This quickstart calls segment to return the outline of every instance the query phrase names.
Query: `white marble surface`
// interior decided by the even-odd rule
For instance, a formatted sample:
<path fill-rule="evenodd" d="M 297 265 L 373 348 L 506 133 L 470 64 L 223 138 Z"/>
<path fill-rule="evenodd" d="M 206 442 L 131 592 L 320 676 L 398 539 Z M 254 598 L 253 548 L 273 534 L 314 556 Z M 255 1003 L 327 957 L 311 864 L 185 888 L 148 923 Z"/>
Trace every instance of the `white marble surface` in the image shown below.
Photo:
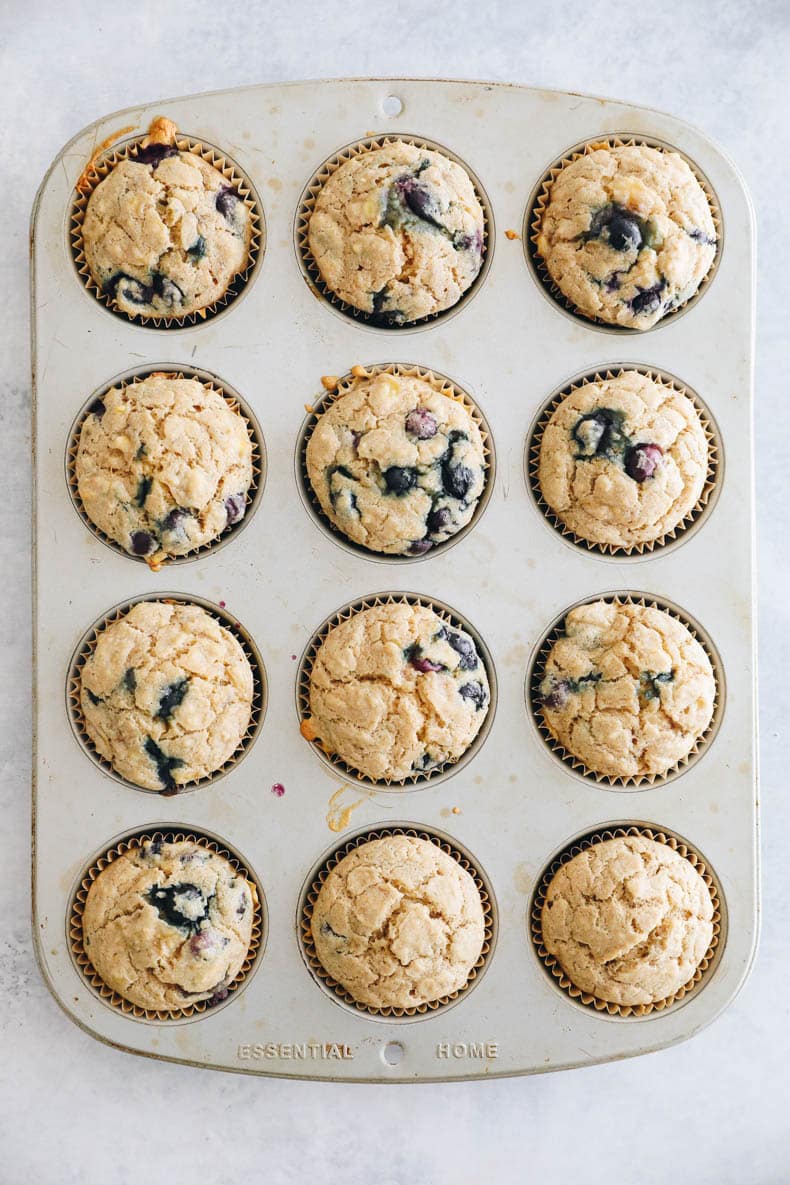
<path fill-rule="evenodd" d="M 790 1180 L 790 1010 L 781 977 L 790 973 L 787 762 L 788 564 L 785 548 L 786 442 L 790 428 L 786 352 L 788 298 L 786 196 L 790 182 L 786 146 L 790 10 L 782 0 L 665 1 L 651 10 L 613 0 L 552 6 L 512 2 L 368 5 L 325 0 L 320 5 L 254 0 L 233 7 L 203 0 L 67 7 L 53 0 L 5 0 L 0 15 L 2 204 L 3 359 L 0 431 L 4 445 L 5 507 L 0 554 L 7 608 L 0 623 L 5 676 L 0 683 L 3 857 L 0 867 L 0 1034 L 0 1183 L 35 1185 L 176 1185 L 197 1178 L 216 1185 L 252 1178 L 279 1184 L 312 1178 L 349 1185 L 544 1181 L 659 1185 L 679 1179 L 701 1185 L 776 1185 Z M 561 1075 L 444 1087 L 345 1087 L 257 1080 L 135 1059 L 94 1042 L 66 1019 L 47 992 L 33 961 L 29 928 L 29 740 L 28 515 L 29 383 L 27 287 L 27 217 L 40 177 L 64 141 L 96 115 L 149 99 L 235 85 L 315 76 L 437 74 L 516 81 L 610 95 L 666 109 L 702 127 L 728 151 L 744 172 L 758 210 L 761 249 L 757 382 L 757 462 L 762 633 L 761 653 L 764 915 L 762 943 L 753 977 L 730 1010 L 691 1043 L 646 1058 Z"/>

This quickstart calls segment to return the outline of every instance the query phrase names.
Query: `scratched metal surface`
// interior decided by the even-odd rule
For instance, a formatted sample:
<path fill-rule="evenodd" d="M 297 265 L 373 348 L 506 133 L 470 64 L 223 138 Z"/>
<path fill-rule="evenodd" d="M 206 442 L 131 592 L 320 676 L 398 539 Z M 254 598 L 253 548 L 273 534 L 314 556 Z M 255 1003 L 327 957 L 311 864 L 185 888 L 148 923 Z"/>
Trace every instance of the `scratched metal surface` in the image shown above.
<path fill-rule="evenodd" d="M 753 346 L 753 236 L 750 204 L 735 169 L 704 136 L 669 116 L 609 101 L 503 85 L 376 80 L 258 87 L 175 100 L 108 116 L 73 139 L 56 160 L 39 191 L 33 225 L 33 303 L 36 412 L 36 601 L 37 675 L 34 852 L 35 926 L 40 962 L 50 988 L 71 1017 L 96 1037 L 135 1052 L 252 1073 L 368 1081 L 444 1080 L 537 1072 L 630 1056 L 686 1039 L 727 1006 L 748 974 L 756 936 L 758 909 L 753 613 L 751 421 Z M 322 619 L 348 600 L 391 588 L 435 595 L 471 620 L 491 649 L 499 681 L 499 704 L 490 737 L 472 763 L 443 784 L 402 795 L 345 792 L 299 736 L 294 706 L 295 660 Z M 63 694 L 70 655 L 85 629 L 118 601 L 161 589 L 225 602 L 258 643 L 269 675 L 269 706 L 261 735 L 244 762 L 216 785 L 166 801 L 119 785 L 91 764 L 72 738 Z M 489 420 L 497 447 L 497 484 L 484 518 L 457 547 L 414 565 L 375 563 L 337 548 L 310 520 L 295 489 L 293 453 L 306 402 L 320 389 L 319 376 L 385 360 L 433 366 L 466 386 Z M 245 533 L 214 556 L 154 573 L 110 551 L 89 533 L 69 503 L 63 457 L 73 416 L 91 392 L 120 371 L 151 364 L 203 366 L 236 387 L 254 409 L 266 439 L 269 468 L 262 505 Z M 269 244 L 255 283 L 229 313 L 194 330 L 161 332 L 125 324 L 87 296 L 75 274 L 66 238 L 71 189 L 94 145 L 126 123 L 144 127 L 161 112 L 186 132 L 222 146 L 253 179 L 265 208 Z M 726 238 L 719 274 L 695 309 L 648 334 L 618 337 L 572 321 L 546 301 L 527 270 L 521 243 L 504 238 L 505 228 L 521 228 L 527 196 L 545 167 L 571 143 L 613 132 L 643 133 L 674 144 L 699 163 L 721 199 Z M 665 787 L 628 794 L 581 783 L 551 758 L 525 714 L 524 677 L 531 649 L 558 612 L 579 598 L 615 589 L 635 589 L 675 601 L 701 622 L 719 649 L 726 677 L 726 708 L 720 732 L 702 761 Z M 443 143 L 471 165 L 491 199 L 497 231 L 492 266 L 482 290 L 457 316 L 416 333 L 386 333 L 348 322 L 317 301 L 303 281 L 293 246 L 293 216 L 303 186 L 324 158 L 364 134 L 401 131 Z M 323 852 L 358 829 L 404 820 L 448 833 L 474 854 L 494 886 L 500 927 L 495 953 L 482 984 L 456 1007 L 407 1025 L 358 1016 L 327 997 L 306 972 L 296 940 L 296 909 L 303 880 Z M 122 833 L 164 822 L 212 831 L 243 853 L 264 886 L 270 922 L 265 955 L 249 985 L 228 1006 L 188 1023 L 157 1025 L 129 1020 L 100 1001 L 75 971 L 66 943 L 66 915 L 75 878 L 92 856 Z M 716 416 L 727 458 L 717 509 L 687 546 L 636 563 L 605 561 L 572 549 L 547 527 L 529 500 L 523 474 L 524 437 L 539 406 L 561 382 L 583 370 L 621 362 L 645 363 L 676 374 L 697 390 Z M 625 819 L 663 826 L 688 839 L 716 869 L 728 917 L 726 947 L 705 988 L 678 1007 L 643 1020 L 612 1020 L 576 1006 L 554 988 L 529 947 L 526 918 L 531 892 L 548 859 L 571 838 L 600 825 Z M 404 101 L 398 117 L 385 116 L 381 103 L 393 91 Z M 388 1066 L 382 1051 L 393 1040 L 403 1048 L 400 1063 Z M 327 827 L 355 802 L 341 837 Z M 282 799 L 270 793 L 275 781 L 287 787 Z"/>

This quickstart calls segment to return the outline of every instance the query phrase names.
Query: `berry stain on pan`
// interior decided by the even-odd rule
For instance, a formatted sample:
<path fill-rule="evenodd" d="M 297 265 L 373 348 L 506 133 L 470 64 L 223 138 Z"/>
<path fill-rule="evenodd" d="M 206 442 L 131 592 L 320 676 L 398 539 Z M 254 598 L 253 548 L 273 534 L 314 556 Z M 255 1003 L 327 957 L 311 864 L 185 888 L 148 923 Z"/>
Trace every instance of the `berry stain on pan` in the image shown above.
<path fill-rule="evenodd" d="M 271 793 L 277 797 L 282 798 L 285 794 L 285 786 L 281 783 L 277 782 L 272 785 L 271 789 Z"/>

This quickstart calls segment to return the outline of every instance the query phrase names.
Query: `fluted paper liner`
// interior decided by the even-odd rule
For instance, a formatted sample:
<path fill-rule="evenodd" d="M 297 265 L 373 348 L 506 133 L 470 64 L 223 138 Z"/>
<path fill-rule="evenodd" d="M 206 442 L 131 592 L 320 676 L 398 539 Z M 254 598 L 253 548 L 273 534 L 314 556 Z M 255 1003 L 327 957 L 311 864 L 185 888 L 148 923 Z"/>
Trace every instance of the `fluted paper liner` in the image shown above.
<path fill-rule="evenodd" d="M 482 976 L 494 948 L 496 935 L 496 921 L 494 897 L 486 881 L 470 858 L 446 839 L 419 827 L 399 826 L 374 828 L 355 837 L 340 847 L 322 864 L 304 895 L 299 916 L 299 933 L 303 956 L 314 979 L 340 1001 L 358 1012 L 374 1017 L 393 1021 L 427 1017 L 465 997 Z M 453 858 L 471 875 L 479 892 L 484 914 L 484 935 L 481 953 L 471 969 L 466 984 L 456 991 L 423 1004 L 402 1008 L 391 1006 L 379 1008 L 358 1002 L 351 993 L 329 975 L 318 957 L 312 937 L 311 926 L 313 909 L 321 888 L 331 870 L 354 849 L 371 841 L 394 835 L 403 835 L 431 842 Z"/>
<path fill-rule="evenodd" d="M 332 629 L 361 611 L 375 606 L 404 603 L 431 609 L 452 628 L 466 632 L 474 641 L 479 658 L 485 669 L 489 684 L 489 699 L 486 716 L 479 731 L 469 746 L 459 758 L 422 771 L 417 771 L 402 779 L 384 779 L 376 781 L 346 763 L 340 756 L 325 749 L 320 738 L 308 742 L 331 772 L 355 783 L 385 791 L 401 791 L 419 788 L 445 780 L 469 763 L 483 745 L 492 726 L 497 704 L 497 683 L 494 665 L 488 649 L 476 629 L 464 618 L 453 609 L 434 598 L 410 593 L 384 592 L 350 602 L 325 620 L 304 651 L 299 662 L 296 692 L 297 710 L 301 724 L 310 718 L 310 682 L 313 663 L 320 647 Z"/>
<path fill-rule="evenodd" d="M 264 665 L 257 648 L 248 633 L 229 612 L 197 596 L 169 593 L 140 595 L 117 605 L 91 626 L 78 645 L 71 659 L 66 687 L 66 703 L 72 730 L 79 745 L 96 766 L 116 781 L 136 791 L 168 797 L 202 788 L 217 781 L 231 771 L 246 755 L 259 735 L 267 707 L 267 685 Z M 85 663 L 94 650 L 100 635 L 106 627 L 123 618 L 136 604 L 149 601 L 198 606 L 215 618 L 240 644 L 249 663 L 253 678 L 253 693 L 248 727 L 236 750 L 224 764 L 208 776 L 178 785 L 176 789 L 153 790 L 138 785 L 117 772 L 110 761 L 100 755 L 87 730 L 81 703 L 81 675 Z"/>
<path fill-rule="evenodd" d="M 90 160 L 76 185 L 70 213 L 70 248 L 78 275 L 88 292 L 113 313 L 131 323 L 159 329 L 181 329 L 199 324 L 215 316 L 235 301 L 249 282 L 265 249 L 265 224 L 262 206 L 250 180 L 235 163 L 213 146 L 200 139 L 176 132 L 173 143 L 178 150 L 198 156 L 221 173 L 235 190 L 250 212 L 251 234 L 246 265 L 231 280 L 223 295 L 214 302 L 190 313 L 173 317 L 140 313 L 134 315 L 117 306 L 113 297 L 102 289 L 92 277 L 84 252 L 83 225 L 89 199 L 98 184 L 107 177 L 114 167 L 126 159 L 134 161 L 148 133 L 140 134 L 104 151 Z"/>
<path fill-rule="evenodd" d="M 311 401 L 311 409 L 301 427 L 298 439 L 296 458 L 296 473 L 302 499 L 315 520 L 334 542 L 355 554 L 386 563 L 419 562 L 446 551 L 473 529 L 486 509 L 494 486 L 496 471 L 494 444 L 489 426 L 476 404 L 465 390 L 441 373 L 418 365 L 399 363 L 383 363 L 360 368 L 364 374 L 350 372 L 337 380 L 337 386 Z M 308 474 L 306 457 L 308 445 L 313 432 L 320 419 L 338 398 L 348 393 L 362 379 L 372 378 L 382 373 L 411 378 L 418 378 L 427 383 L 439 393 L 453 399 L 464 407 L 480 431 L 483 443 L 484 467 L 484 487 L 470 521 L 457 532 L 422 555 L 402 555 L 375 551 L 350 539 L 326 515 L 314 491 Z"/>
<path fill-rule="evenodd" d="M 531 195 L 524 220 L 523 239 L 528 262 L 545 294 L 563 310 L 587 324 L 612 332 L 636 334 L 643 334 L 671 321 L 698 301 L 710 285 L 718 268 L 723 246 L 723 221 L 718 199 L 710 183 L 697 164 L 678 148 L 648 136 L 623 134 L 595 137 L 576 145 L 564 153 L 546 172 Z M 685 160 L 706 196 L 716 231 L 716 251 L 709 269 L 694 293 L 667 312 L 648 330 L 616 324 L 585 313 L 564 295 L 549 273 L 538 248 L 538 243 L 543 217 L 550 200 L 551 187 L 564 167 L 598 149 L 643 146 L 677 154 Z"/>
<path fill-rule="evenodd" d="M 145 830 L 133 834 L 106 851 L 83 874 L 69 907 L 68 940 L 73 961 L 85 979 L 103 1001 L 127 1016 L 144 1021 L 181 1021 L 200 1016 L 233 998 L 249 977 L 263 948 L 265 936 L 265 900 L 257 879 L 238 857 L 213 838 L 191 831 L 152 828 L 150 832 Z M 180 1009 L 155 1010 L 147 1009 L 133 1003 L 108 986 L 95 970 L 84 947 L 83 922 L 84 908 L 90 888 L 101 872 L 116 859 L 128 851 L 142 847 L 144 843 L 158 839 L 167 842 L 187 841 L 198 844 L 225 858 L 249 883 L 252 891 L 254 914 L 250 943 L 246 957 L 234 980 L 227 987 L 228 997 L 191 1002 Z"/>
<path fill-rule="evenodd" d="M 538 508 L 554 529 L 569 542 L 585 551 L 619 559 L 644 556 L 680 541 L 692 527 L 696 528 L 715 504 L 721 481 L 722 445 L 719 433 L 710 413 L 695 392 L 667 372 L 651 367 L 632 364 L 625 364 L 587 373 L 575 379 L 553 394 L 539 415 L 528 439 L 526 454 L 526 472 L 529 491 Z M 610 381 L 629 371 L 634 371 L 683 395 L 694 405 L 707 441 L 707 467 L 704 485 L 698 500 L 682 520 L 671 529 L 655 539 L 630 546 L 590 541 L 571 530 L 545 500 L 539 478 L 540 453 L 543 435 L 556 409 L 566 398 L 585 385 Z"/>
<path fill-rule="evenodd" d="M 258 507 L 265 482 L 265 449 L 262 431 L 256 417 L 241 396 L 221 380 L 207 372 L 180 367 L 166 367 L 148 366 L 105 384 L 92 394 L 78 415 L 69 434 L 65 464 L 67 485 L 72 502 L 83 523 L 104 545 L 133 562 L 147 564 L 147 557 L 133 555 L 98 527 L 87 513 L 79 493 L 76 469 L 76 462 L 81 431 L 97 400 L 101 400 L 110 390 L 126 388 L 156 375 L 164 375 L 169 378 L 195 380 L 211 391 L 221 396 L 232 410 L 240 415 L 244 421 L 252 447 L 252 481 L 247 491 L 244 517 L 236 523 L 226 526 L 219 535 L 181 555 L 166 555 L 152 570 L 157 571 L 164 567 L 187 563 L 219 550 L 232 540 L 250 521 Z"/>
<path fill-rule="evenodd" d="M 486 277 L 493 253 L 493 216 L 490 202 L 477 176 L 464 160 L 442 145 L 427 139 L 407 134 L 367 137 L 346 146 L 323 163 L 303 191 L 296 213 L 294 233 L 297 256 L 303 272 L 313 290 L 344 315 L 377 328 L 394 331 L 403 330 L 410 331 L 454 314 L 478 292 Z M 339 167 L 355 157 L 400 142 L 436 152 L 450 159 L 464 169 L 470 179 L 483 212 L 483 247 L 480 270 L 470 286 L 454 305 L 422 318 L 406 322 L 401 325 L 383 323 L 379 315 L 367 312 L 347 303 L 324 282 L 309 246 L 308 228 L 318 195 L 329 178 Z"/>
<path fill-rule="evenodd" d="M 568 607 L 548 632 L 534 658 L 527 679 L 527 708 L 542 739 L 553 756 L 576 775 L 605 788 L 628 790 L 639 790 L 661 786 L 680 775 L 691 765 L 701 758 L 714 739 L 722 719 L 724 702 L 724 677 L 721 661 L 699 625 L 683 612 L 664 599 L 625 591 L 587 597 Z M 564 635 L 565 618 L 572 608 L 600 601 L 620 605 L 637 605 L 664 611 L 685 626 L 704 650 L 711 664 L 715 685 L 715 692 L 712 715 L 708 726 L 683 759 L 662 773 L 642 775 L 611 775 L 589 770 L 583 761 L 567 750 L 553 734 L 544 719 L 539 687 L 545 672 L 545 662 L 555 642 Z"/>
<path fill-rule="evenodd" d="M 700 987 L 708 972 L 712 970 L 717 950 L 721 950 L 722 910 L 719 889 L 716 879 L 697 852 L 685 842 L 664 829 L 655 829 L 637 825 L 627 825 L 600 829 L 575 841 L 553 860 L 542 876 L 534 895 L 530 910 L 530 932 L 533 945 L 540 960 L 552 977 L 556 985 L 571 999 L 586 1006 L 592 1011 L 605 1012 L 611 1016 L 641 1018 L 663 1011 L 678 1003 Z M 713 908 L 713 933 L 710 945 L 691 979 L 674 993 L 655 1003 L 639 1005 L 622 1005 L 600 999 L 576 987 L 563 970 L 556 957 L 550 954 L 543 943 L 542 924 L 542 909 L 549 886 L 556 873 L 576 855 L 600 842 L 626 836 L 640 837 L 666 844 L 689 862 L 702 877 L 709 891 Z"/>

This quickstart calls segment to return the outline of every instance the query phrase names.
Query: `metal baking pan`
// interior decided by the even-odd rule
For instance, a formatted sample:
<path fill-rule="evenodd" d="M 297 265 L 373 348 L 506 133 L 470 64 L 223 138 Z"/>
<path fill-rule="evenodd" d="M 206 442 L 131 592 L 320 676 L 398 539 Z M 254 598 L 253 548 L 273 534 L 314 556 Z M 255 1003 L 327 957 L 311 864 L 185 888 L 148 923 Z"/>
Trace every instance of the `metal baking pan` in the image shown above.
<path fill-rule="evenodd" d="M 128 1051 L 196 1065 L 267 1075 L 350 1081 L 444 1081 L 541 1072 L 632 1056 L 685 1040 L 719 1015 L 749 974 L 758 928 L 752 437 L 754 256 L 752 208 L 736 169 L 702 134 L 669 115 L 597 98 L 482 82 L 386 80 L 329 81 L 254 87 L 159 102 L 107 116 L 79 133 L 58 155 L 37 194 L 32 223 L 32 302 L 35 423 L 35 710 L 33 911 L 39 961 L 50 989 L 71 1018 L 98 1039 Z M 320 375 L 346 373 L 352 365 L 391 362 L 432 368 L 462 386 L 484 411 L 496 445 L 496 481 L 485 513 L 458 544 L 412 564 L 377 561 L 337 545 L 302 504 L 293 462 L 305 409 L 321 390 Z M 120 602 L 164 591 L 220 605 L 239 619 L 263 657 L 268 702 L 263 728 L 243 761 L 214 783 L 167 800 L 120 784 L 92 761 L 73 736 L 65 697 L 72 655 L 89 626 Z M 300 737 L 295 702 L 299 658 L 324 620 L 349 601 L 401 590 L 438 599 L 471 623 L 488 648 L 499 684 L 496 717 L 480 751 L 451 777 L 400 793 L 347 783 Z M 216 318 L 182 330 L 151 329 L 114 316 L 84 289 L 68 241 L 73 188 L 95 146 L 126 124 L 139 134 L 161 113 L 187 135 L 221 148 L 252 181 L 265 213 L 266 251 L 241 297 Z M 104 545 L 74 510 L 65 474 L 71 424 L 86 401 L 115 375 L 154 368 L 208 371 L 237 392 L 256 415 L 266 446 L 265 486 L 253 521 L 226 546 L 156 572 Z M 613 334 L 563 312 L 542 290 L 521 237 L 531 193 L 554 160 L 583 139 L 638 135 L 675 147 L 696 163 L 719 199 L 724 229 L 719 268 L 698 301 L 645 334 Z M 635 791 L 579 779 L 552 754 L 528 716 L 524 685 L 535 649 L 562 611 L 579 599 L 629 590 L 679 607 L 707 631 L 720 660 L 727 697 L 716 734 L 702 757 L 670 781 Z M 246 861 L 265 892 L 268 933 L 253 977 L 224 1005 L 179 1023 L 138 1020 L 107 1003 L 84 978 L 70 952 L 67 918 L 83 870 L 118 837 L 164 825 L 218 837 Z M 524 480 L 529 427 L 550 395 L 575 375 L 630 362 L 672 374 L 697 392 L 716 420 L 725 459 L 715 507 L 685 544 L 634 559 L 606 558 L 569 544 L 547 525 Z M 317 298 L 298 251 L 298 206 L 305 187 L 324 161 L 363 137 L 401 134 L 437 142 L 470 166 L 490 201 L 489 267 L 470 301 L 415 331 L 373 329 Z M 305 886 L 330 851 L 361 831 L 396 825 L 437 834 L 473 859 L 493 896 L 496 940 L 480 982 L 451 1006 L 411 1017 L 372 1017 L 340 1002 L 312 978 L 299 944 L 299 917 Z M 644 1018 L 614 1018 L 568 999 L 541 964 L 530 941 L 529 906 L 545 867 L 574 838 L 619 823 L 648 825 L 686 840 L 716 874 L 724 915 L 717 957 L 699 987 L 675 1005 Z"/>

